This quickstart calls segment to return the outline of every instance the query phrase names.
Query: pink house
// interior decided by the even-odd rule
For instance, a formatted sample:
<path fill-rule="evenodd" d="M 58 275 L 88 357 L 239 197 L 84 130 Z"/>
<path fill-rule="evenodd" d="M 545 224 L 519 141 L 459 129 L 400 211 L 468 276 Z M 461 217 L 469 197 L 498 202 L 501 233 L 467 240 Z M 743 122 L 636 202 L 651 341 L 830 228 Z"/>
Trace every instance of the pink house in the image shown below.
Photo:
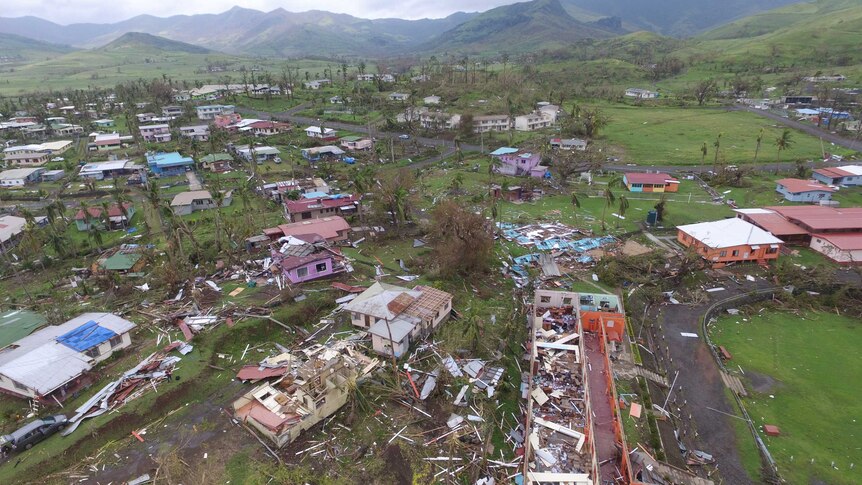
<path fill-rule="evenodd" d="M 516 148 L 506 147 L 502 147 L 489 154 L 500 162 L 494 168 L 495 172 L 505 175 L 516 176 L 528 176 L 539 178 L 547 177 L 549 173 L 547 167 L 541 165 L 541 154 L 523 151 Z"/>
<path fill-rule="evenodd" d="M 281 251 L 274 249 L 270 252 L 273 259 L 273 265 L 280 268 L 282 274 L 286 279 L 295 284 L 313 280 L 344 272 L 349 269 L 342 264 L 342 256 L 336 251 L 320 245 L 304 244 L 298 247 L 287 242 Z M 293 240 L 294 244 L 299 240 Z"/>
<path fill-rule="evenodd" d="M 231 125 L 233 125 L 241 121 L 243 119 L 239 113 L 232 113 L 230 114 L 226 114 L 216 115 L 213 119 L 213 124 L 218 128 L 227 129 Z"/>

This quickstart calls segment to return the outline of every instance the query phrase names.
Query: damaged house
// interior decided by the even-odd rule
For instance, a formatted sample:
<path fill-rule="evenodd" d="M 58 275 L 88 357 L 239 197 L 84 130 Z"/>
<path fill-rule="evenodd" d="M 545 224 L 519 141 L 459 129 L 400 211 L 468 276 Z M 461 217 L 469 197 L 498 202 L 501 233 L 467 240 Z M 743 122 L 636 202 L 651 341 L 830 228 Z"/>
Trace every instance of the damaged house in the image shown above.
<path fill-rule="evenodd" d="M 416 286 L 412 290 L 389 284 L 377 282 L 366 290 L 345 306 L 345 310 L 350 312 L 352 324 L 365 330 L 372 336 L 372 348 L 377 353 L 399 357 L 406 353 L 410 346 L 412 340 L 422 339 L 434 331 L 452 312 L 452 294 L 427 286 Z"/>
<path fill-rule="evenodd" d="M 295 284 L 335 275 L 340 273 L 353 271 L 348 264 L 344 264 L 344 258 L 341 253 L 333 249 L 324 241 L 310 243 L 294 237 L 290 236 L 284 238 L 281 248 L 271 250 L 272 264 L 280 270 L 285 279 Z"/>
<path fill-rule="evenodd" d="M 303 432 L 333 414 L 347 402 L 350 388 L 359 376 L 358 364 L 351 358 L 335 351 L 326 351 L 313 356 L 294 371 L 274 382 L 261 384 L 241 397 L 233 403 L 234 414 L 239 419 L 251 426 L 277 446 L 282 447 L 292 442 Z"/>
<path fill-rule="evenodd" d="M 110 313 L 85 313 L 60 325 L 45 327 L 0 349 L 0 391 L 18 397 L 33 398 L 48 402 L 64 400 L 68 394 L 73 393 L 90 382 L 86 374 L 100 362 L 110 357 L 116 351 L 131 346 L 130 331 L 136 327 L 134 323 Z"/>

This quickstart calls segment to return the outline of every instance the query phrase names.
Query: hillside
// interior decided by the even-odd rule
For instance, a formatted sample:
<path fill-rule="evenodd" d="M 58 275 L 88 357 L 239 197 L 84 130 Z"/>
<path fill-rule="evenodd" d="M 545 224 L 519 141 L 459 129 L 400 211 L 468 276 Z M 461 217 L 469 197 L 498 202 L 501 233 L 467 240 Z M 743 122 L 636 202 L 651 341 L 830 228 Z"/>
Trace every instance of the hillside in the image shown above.
<path fill-rule="evenodd" d="M 859 48 L 862 43 L 862 4 L 857 0 L 820 0 L 812 3 L 803 3 L 792 5 L 743 19 L 707 33 L 697 39 L 696 51 L 717 53 L 719 59 L 736 60 L 752 64 L 767 62 L 782 65 L 825 67 L 844 66 L 862 63 L 862 52 Z"/>
<path fill-rule="evenodd" d="M 429 41 L 417 49 L 432 52 L 453 52 L 471 54 L 503 52 L 516 53 L 564 47 L 578 41 L 590 38 L 599 39 L 611 37 L 613 33 L 596 25 L 578 21 L 566 12 L 558 0 L 536 0 L 499 7 L 485 12 Z"/>
<path fill-rule="evenodd" d="M 590 12 L 595 16 L 613 16 L 621 18 L 624 26 L 632 30 L 648 30 L 667 35 L 678 37 L 692 36 L 734 20 L 799 1 L 800 0 L 561 0 L 564 7 L 576 18 L 584 12 Z"/>
<path fill-rule="evenodd" d="M 75 24 L 63 26 L 34 17 L 0 18 L 0 31 L 29 37 L 48 42 L 71 44 L 86 48 L 99 47 L 129 32 L 142 32 L 219 51 L 242 55 L 298 56 L 303 55 L 337 56 L 344 55 L 378 56 L 402 53 L 472 18 L 475 14 L 459 12 L 442 19 L 403 20 L 399 19 L 379 19 L 371 20 L 323 11 L 289 12 L 281 8 L 268 12 L 237 7 L 219 14 L 180 15 L 164 18 L 144 14 L 115 24 Z"/>
<path fill-rule="evenodd" d="M 52 58 L 73 51 L 71 47 L 47 43 L 12 34 L 4 34 L 0 33 L 0 64 L 4 64 L 30 62 Z"/>
<path fill-rule="evenodd" d="M 201 54 L 211 53 L 211 50 L 198 46 L 161 37 L 139 32 L 131 32 L 122 35 L 99 49 L 110 52 L 137 51 L 162 52 L 180 53 Z"/>

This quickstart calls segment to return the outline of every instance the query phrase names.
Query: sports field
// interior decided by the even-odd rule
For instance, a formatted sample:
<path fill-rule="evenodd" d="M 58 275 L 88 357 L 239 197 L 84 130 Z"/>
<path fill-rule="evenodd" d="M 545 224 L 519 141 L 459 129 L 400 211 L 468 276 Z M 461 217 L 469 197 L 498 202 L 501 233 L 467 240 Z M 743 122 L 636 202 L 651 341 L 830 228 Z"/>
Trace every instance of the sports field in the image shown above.
<path fill-rule="evenodd" d="M 813 483 L 846 484 L 862 482 L 862 394 L 858 388 L 862 378 L 862 325 L 859 320 L 834 313 L 814 312 L 796 314 L 766 310 L 762 316 L 725 316 L 713 328 L 713 338 L 716 344 L 725 346 L 734 357 L 727 366 L 732 369 L 742 368 L 747 388 L 751 394 L 744 402 L 756 425 L 773 424 L 780 428 L 781 436 L 772 438 L 760 433 L 778 464 L 780 474 L 787 483 L 802 484 Z M 748 430 L 742 426 L 738 429 L 741 439 L 752 440 Z"/>

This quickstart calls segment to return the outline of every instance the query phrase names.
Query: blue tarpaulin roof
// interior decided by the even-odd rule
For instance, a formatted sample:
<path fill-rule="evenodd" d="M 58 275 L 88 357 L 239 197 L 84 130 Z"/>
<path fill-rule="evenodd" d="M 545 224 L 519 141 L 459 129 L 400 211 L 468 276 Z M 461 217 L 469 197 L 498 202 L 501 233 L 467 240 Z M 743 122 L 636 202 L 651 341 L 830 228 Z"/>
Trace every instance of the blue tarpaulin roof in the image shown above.
<path fill-rule="evenodd" d="M 67 333 L 57 337 L 57 341 L 66 346 L 74 350 L 81 352 L 85 351 L 104 342 L 117 335 L 114 331 L 108 329 L 100 326 L 94 321 L 91 320 L 77 328 Z"/>

